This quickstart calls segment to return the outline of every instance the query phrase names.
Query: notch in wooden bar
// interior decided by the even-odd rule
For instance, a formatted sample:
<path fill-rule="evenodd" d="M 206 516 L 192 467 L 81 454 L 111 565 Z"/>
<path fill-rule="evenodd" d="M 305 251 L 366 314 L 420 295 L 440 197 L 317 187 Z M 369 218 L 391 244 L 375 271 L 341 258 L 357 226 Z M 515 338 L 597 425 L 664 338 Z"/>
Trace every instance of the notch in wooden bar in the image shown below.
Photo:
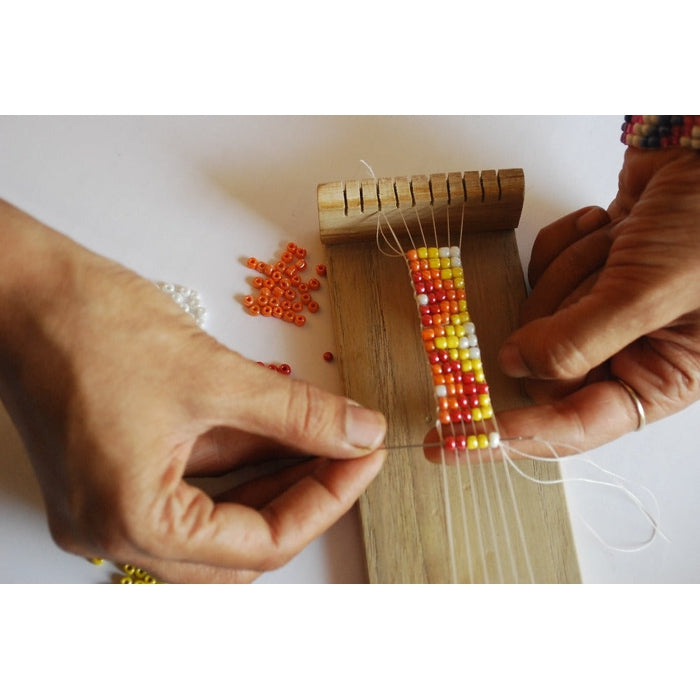
<path fill-rule="evenodd" d="M 317 197 L 321 238 L 325 245 L 373 238 L 376 234 L 378 219 L 400 230 L 415 224 L 427 214 L 439 225 L 463 226 L 464 231 L 491 231 L 515 229 L 519 223 L 524 197 L 524 174 L 522 168 L 511 169 L 457 172 L 387 178 L 355 180 L 322 184 L 318 186 Z"/>

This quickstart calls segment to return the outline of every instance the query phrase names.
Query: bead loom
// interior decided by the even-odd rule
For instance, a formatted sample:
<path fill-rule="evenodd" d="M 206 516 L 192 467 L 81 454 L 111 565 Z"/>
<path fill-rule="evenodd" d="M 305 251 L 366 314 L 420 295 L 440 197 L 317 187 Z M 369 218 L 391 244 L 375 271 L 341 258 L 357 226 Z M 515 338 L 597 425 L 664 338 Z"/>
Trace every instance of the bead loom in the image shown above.
<path fill-rule="evenodd" d="M 499 373 L 496 356 L 499 346 L 515 327 L 525 288 L 515 235 L 523 204 L 524 180 L 522 169 L 498 171 L 471 171 L 336 182 L 319 185 L 317 195 L 320 235 L 325 248 L 329 291 L 339 365 L 346 395 L 364 405 L 381 410 L 388 417 L 387 445 L 421 445 L 437 426 L 441 444 L 458 459 L 454 467 L 429 461 L 421 448 L 388 450 L 384 468 L 359 501 L 369 582 L 383 583 L 522 582 L 579 582 L 580 576 L 562 487 L 540 488 L 524 479 L 512 479 L 497 454 L 499 435 L 483 414 L 482 397 L 489 416 L 491 400 L 496 412 L 528 403 L 520 383 Z M 467 298 L 469 319 L 438 330 L 423 323 L 423 292 L 411 286 L 409 250 L 438 248 L 458 245 Z M 464 399 L 440 405 L 433 378 L 447 369 L 436 364 L 459 361 L 461 339 L 478 329 L 479 358 L 474 358 L 483 374 L 473 374 L 480 406 L 469 406 L 471 422 L 455 413 Z M 545 480 L 561 476 L 557 462 L 517 460 L 520 468 Z M 396 243 L 387 246 L 389 230 Z M 475 422 L 473 412 L 481 409 L 482 413 Z M 501 556 L 507 541 L 508 555 Z"/>

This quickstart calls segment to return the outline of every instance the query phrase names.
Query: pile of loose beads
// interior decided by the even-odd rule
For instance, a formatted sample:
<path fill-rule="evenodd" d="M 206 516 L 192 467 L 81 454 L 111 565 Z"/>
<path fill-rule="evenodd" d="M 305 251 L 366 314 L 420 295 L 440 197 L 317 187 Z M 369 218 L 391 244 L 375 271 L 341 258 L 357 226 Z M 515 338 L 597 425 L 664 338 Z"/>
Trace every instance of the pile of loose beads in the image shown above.
<path fill-rule="evenodd" d="M 478 423 L 493 418 L 493 410 L 483 368 L 478 340 L 468 312 L 464 277 L 459 246 L 446 247 L 424 247 L 408 250 L 406 254 L 421 321 L 421 334 L 431 371 L 438 408 L 438 423 L 440 427 Z M 447 449 L 475 449 L 496 448 L 500 443 L 498 432 L 482 433 L 467 435 L 448 435 L 443 442 Z"/>
<path fill-rule="evenodd" d="M 193 317 L 198 326 L 203 327 L 206 316 L 206 309 L 202 306 L 199 294 L 196 290 L 180 285 L 159 281 L 154 284 L 167 294 L 187 313 Z"/>
<path fill-rule="evenodd" d="M 280 319 L 302 327 L 306 322 L 306 316 L 302 313 L 305 309 L 310 313 L 316 313 L 319 309 L 319 305 L 312 297 L 311 293 L 319 289 L 321 285 L 318 279 L 314 277 L 305 282 L 302 278 L 302 273 L 307 267 L 307 250 L 290 241 L 279 260 L 271 264 L 260 261 L 253 257 L 247 259 L 247 266 L 261 274 L 253 278 L 252 285 L 256 290 L 255 294 L 246 296 L 242 302 L 250 314 Z M 325 266 L 320 265 L 316 267 L 319 275 L 325 274 Z"/>
<path fill-rule="evenodd" d="M 120 571 L 118 582 L 120 584 L 157 584 L 161 582 L 148 572 L 130 564 L 123 564 L 118 567 Z M 105 562 L 100 558 L 94 558 L 90 560 L 93 565 L 100 566 Z"/>

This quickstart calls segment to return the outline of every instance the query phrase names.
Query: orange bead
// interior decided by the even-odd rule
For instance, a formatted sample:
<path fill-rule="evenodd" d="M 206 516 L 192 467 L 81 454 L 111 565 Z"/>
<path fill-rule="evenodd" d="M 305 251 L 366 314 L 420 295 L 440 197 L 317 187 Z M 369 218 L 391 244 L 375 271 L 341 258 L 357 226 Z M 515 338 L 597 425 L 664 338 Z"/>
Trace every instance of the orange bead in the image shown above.
<path fill-rule="evenodd" d="M 266 287 L 271 290 L 273 289 L 275 285 L 275 281 L 269 278 L 263 280 L 263 286 Z"/>
<path fill-rule="evenodd" d="M 293 242 L 289 242 L 286 247 L 286 250 L 292 253 L 294 253 L 297 249 L 297 244 Z"/>
<path fill-rule="evenodd" d="M 306 249 L 301 247 L 297 247 L 295 254 L 297 258 L 302 259 L 306 257 L 307 253 Z"/>
<path fill-rule="evenodd" d="M 303 310 L 303 306 L 302 302 L 298 301 L 297 301 L 293 303 L 292 302 L 291 308 L 295 313 L 299 313 Z"/>
<path fill-rule="evenodd" d="M 303 315 L 296 315 L 294 319 L 294 322 L 296 326 L 303 326 L 306 322 L 306 317 Z"/>
<path fill-rule="evenodd" d="M 272 313 L 273 317 L 280 319 L 282 318 L 284 311 L 282 307 L 280 306 L 275 306 L 277 307 L 273 307 Z"/>
<path fill-rule="evenodd" d="M 295 262 L 295 267 L 298 271 L 302 271 L 306 269 L 307 265 L 307 261 L 303 258 L 301 258 Z"/>
<path fill-rule="evenodd" d="M 284 293 L 284 289 L 283 291 L 279 286 L 276 286 L 272 288 L 271 292 L 272 296 L 276 297 L 277 298 L 281 297 Z"/>
<path fill-rule="evenodd" d="M 315 269 L 317 274 L 320 276 L 326 276 L 327 274 L 327 269 L 326 265 L 322 264 L 318 264 Z"/>
<path fill-rule="evenodd" d="M 283 316 L 283 320 L 290 323 L 294 322 L 295 318 L 295 315 L 293 311 L 289 310 L 288 310 L 284 312 Z"/>
<path fill-rule="evenodd" d="M 285 299 L 286 297 L 289 301 L 293 301 L 296 298 L 297 294 L 295 290 L 290 288 L 284 292 Z"/>
<path fill-rule="evenodd" d="M 423 340 L 430 340 L 434 339 L 435 335 L 435 332 L 433 328 L 424 328 L 421 332 Z"/>
<path fill-rule="evenodd" d="M 252 257 L 249 257 L 247 261 L 247 267 L 252 268 L 250 269 L 255 269 L 258 262 L 256 258 Z"/>
<path fill-rule="evenodd" d="M 265 263 L 261 261 L 258 261 L 255 268 L 258 272 L 263 273 L 265 268 Z"/>
<path fill-rule="evenodd" d="M 244 297 L 243 302 L 246 307 L 251 307 L 255 303 L 255 299 L 251 296 L 248 296 Z"/>
<path fill-rule="evenodd" d="M 308 282 L 308 287 L 309 289 L 314 291 L 319 289 L 320 288 L 320 284 L 319 280 L 315 278 L 311 278 Z"/>
<path fill-rule="evenodd" d="M 272 310 L 273 310 L 272 306 L 268 304 L 268 305 L 263 306 L 261 310 L 261 315 L 267 317 L 271 316 L 272 314 Z"/>
<path fill-rule="evenodd" d="M 316 313 L 319 309 L 319 305 L 318 303 L 314 301 L 310 301 L 307 305 L 308 311 L 312 313 Z"/>
<path fill-rule="evenodd" d="M 254 304 L 248 308 L 249 312 L 253 315 L 259 315 L 261 311 L 261 307 L 257 304 Z"/>
<path fill-rule="evenodd" d="M 281 259 L 282 261 L 288 264 L 292 262 L 294 258 L 294 257 L 293 253 L 287 250 L 283 254 L 282 252 Z"/>
<path fill-rule="evenodd" d="M 252 286 L 258 289 L 262 288 L 264 280 L 260 277 L 254 277 L 252 281 Z"/>

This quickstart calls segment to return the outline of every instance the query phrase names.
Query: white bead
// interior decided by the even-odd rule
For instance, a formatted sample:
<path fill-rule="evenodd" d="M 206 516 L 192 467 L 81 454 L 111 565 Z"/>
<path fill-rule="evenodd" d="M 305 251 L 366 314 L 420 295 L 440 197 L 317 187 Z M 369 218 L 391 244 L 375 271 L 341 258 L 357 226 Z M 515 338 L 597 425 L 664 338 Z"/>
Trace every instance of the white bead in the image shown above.
<path fill-rule="evenodd" d="M 440 258 L 446 258 L 450 257 L 450 248 L 448 247 L 440 247 L 438 252 Z"/>
<path fill-rule="evenodd" d="M 489 447 L 493 449 L 497 448 L 500 444 L 501 440 L 500 441 L 500 436 L 498 432 L 491 432 L 488 437 L 489 439 Z"/>
<path fill-rule="evenodd" d="M 461 258 L 457 256 L 453 256 L 452 258 L 451 256 L 450 264 L 453 269 L 461 268 L 462 266 L 461 262 Z"/>
<path fill-rule="evenodd" d="M 451 246 L 450 249 L 450 255 L 459 257 L 461 256 L 461 252 L 459 247 L 457 246 Z"/>
<path fill-rule="evenodd" d="M 468 322 L 464 324 L 465 332 L 468 334 L 474 334 L 476 330 L 474 323 L 470 322 Z"/>
<path fill-rule="evenodd" d="M 416 296 L 416 300 L 419 306 L 423 306 L 428 305 L 429 301 L 427 294 L 420 294 Z"/>
<path fill-rule="evenodd" d="M 478 339 L 476 335 L 472 333 L 466 335 L 469 347 L 477 347 L 478 345 Z"/>
<path fill-rule="evenodd" d="M 481 355 L 480 350 L 478 347 L 471 347 L 469 351 L 470 360 L 471 359 L 480 359 Z"/>
<path fill-rule="evenodd" d="M 447 395 L 447 389 L 445 385 L 437 385 L 435 388 L 435 393 L 437 397 L 446 397 Z"/>
<path fill-rule="evenodd" d="M 459 338 L 459 348 L 462 349 L 467 349 L 470 347 L 469 344 L 469 340 L 467 336 L 466 335 Z"/>

